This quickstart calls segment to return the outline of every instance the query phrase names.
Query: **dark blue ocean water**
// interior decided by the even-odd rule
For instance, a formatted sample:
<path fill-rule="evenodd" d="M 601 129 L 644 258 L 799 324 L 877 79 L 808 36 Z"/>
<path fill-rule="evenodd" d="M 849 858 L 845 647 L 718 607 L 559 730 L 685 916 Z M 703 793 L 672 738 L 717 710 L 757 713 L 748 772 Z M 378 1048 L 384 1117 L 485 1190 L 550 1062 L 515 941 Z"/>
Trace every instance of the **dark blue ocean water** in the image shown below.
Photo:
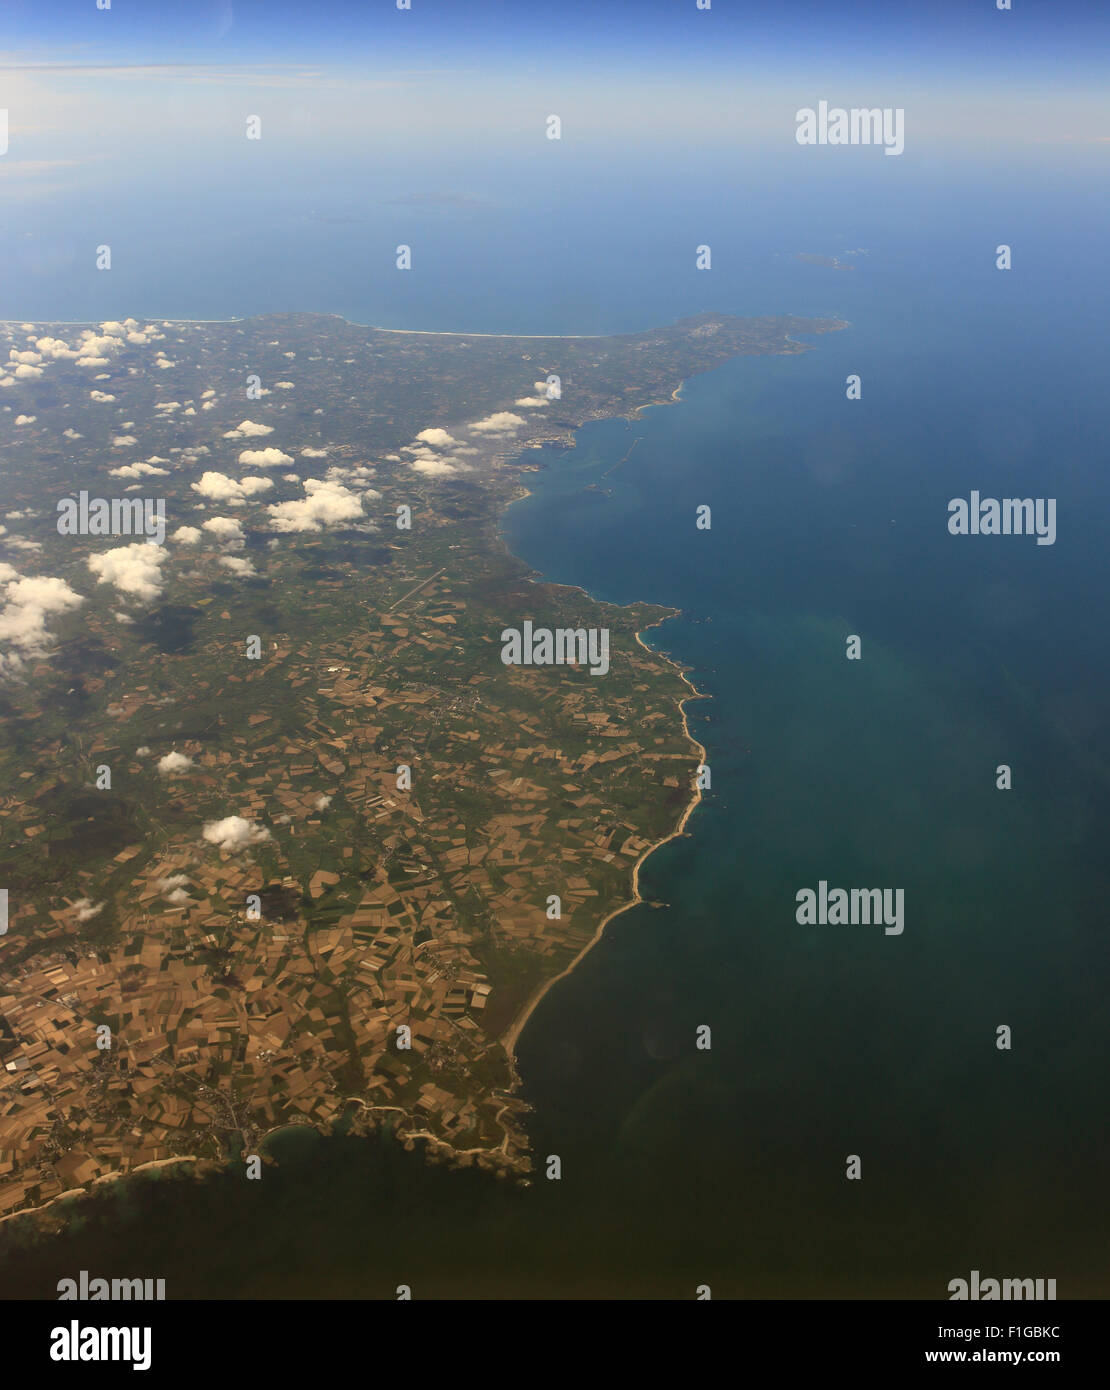
<path fill-rule="evenodd" d="M 519 1048 L 538 1152 L 563 1156 L 564 1180 L 513 1193 L 476 1174 L 444 1173 L 386 1145 L 317 1143 L 256 1186 L 233 1176 L 187 1190 L 156 1182 L 112 1195 L 117 1209 L 23 1271 L 137 1264 L 172 1278 L 180 1294 L 390 1294 L 398 1281 L 430 1294 L 634 1293 L 684 1297 L 707 1281 L 717 1294 L 946 1295 L 947 1280 L 970 1271 L 1058 1279 L 1060 1296 L 1105 1291 L 1106 1052 L 1107 570 L 1105 193 L 1081 154 L 1055 167 L 945 165 L 907 158 L 811 171 L 705 160 L 470 176 L 471 203 L 393 204 L 412 190 L 398 168 L 287 191 L 248 235 L 249 190 L 219 189 L 174 225 L 153 193 L 110 282 L 82 268 L 80 228 L 42 225 L 24 243 L 6 317 L 215 316 L 306 308 L 389 326 L 521 333 L 633 331 L 692 312 L 839 314 L 851 324 L 801 356 L 739 359 L 685 385 L 681 404 L 582 429 L 576 451 L 551 453 L 504 524 L 512 549 L 546 575 L 616 601 L 647 598 L 683 610 L 650 638 L 685 664 L 708 699 L 688 707 L 712 768 L 712 791 L 680 839 L 648 861 L 641 884 L 652 906 L 629 911 L 534 1015 Z M 1056 498 L 1058 541 L 949 536 L 947 502 L 970 493 Z M 902 887 L 906 929 L 798 926 L 794 894 L 823 880 L 845 887 Z M 391 271 L 391 246 L 404 239 L 417 249 L 411 277 Z M 842 256 L 852 271 L 798 263 L 797 251 Z M 713 245 L 713 271 L 693 270 L 693 246 Z M 1014 270 L 993 268 L 997 243 L 1014 245 Z M 999 763 L 1013 766 L 1013 791 L 994 789 Z M 862 401 L 845 400 L 847 374 L 862 376 Z M 712 506 L 712 531 L 694 529 L 697 505 Z M 863 660 L 845 660 L 847 635 L 861 635 Z M 712 1027 L 712 1051 L 692 1047 L 699 1024 Z M 862 1181 L 845 1181 L 847 1155 L 861 1157 Z M 994 1047 L 1000 1024 L 1013 1028 L 1012 1052 Z M 16 244 L 9 211 L 0 246 Z"/>
<path fill-rule="evenodd" d="M 934 233 L 897 253 L 875 249 L 853 272 L 833 271 L 849 330 L 820 338 L 804 358 L 740 359 L 686 385 L 681 405 L 582 430 L 576 455 L 550 455 L 550 474 L 508 516 L 510 546 L 546 574 L 614 600 L 649 598 L 684 610 L 650 639 L 683 661 L 710 700 L 692 705 L 692 729 L 708 746 L 713 792 L 689 825 L 690 839 L 663 849 L 643 873 L 643 893 L 670 906 L 626 913 L 573 981 L 552 993 L 522 1040 L 521 1060 L 544 1145 L 605 1171 L 611 1224 L 654 1221 L 668 1261 L 700 1250 L 733 1292 L 866 1291 L 938 1296 L 962 1269 L 1066 1270 L 1074 1292 L 1101 1276 L 1107 1217 L 1099 1190 L 1106 1158 L 1103 990 L 1110 961 L 1103 931 L 1108 760 L 1104 438 L 1105 295 L 1070 295 L 1051 259 L 1019 275 L 964 261 Z M 861 926 L 800 927 L 794 920 L 795 893 L 824 879 L 838 886 L 903 886 L 907 911 L 903 936 Z M 985 495 L 1057 498 L 1057 542 L 948 535 L 947 502 L 975 488 Z M 712 1053 L 693 1050 L 696 1025 L 712 1025 Z M 863 1181 L 845 1181 L 847 1155 L 861 1156 Z M 862 400 L 845 400 L 848 373 L 862 375 Z M 862 636 L 863 660 L 845 660 L 847 635 Z M 1014 790 L 996 789 L 995 768 L 1012 765 Z M 712 506 L 712 531 L 694 528 L 696 506 Z M 1013 1029 L 1013 1051 L 994 1046 L 1000 1024 Z"/>

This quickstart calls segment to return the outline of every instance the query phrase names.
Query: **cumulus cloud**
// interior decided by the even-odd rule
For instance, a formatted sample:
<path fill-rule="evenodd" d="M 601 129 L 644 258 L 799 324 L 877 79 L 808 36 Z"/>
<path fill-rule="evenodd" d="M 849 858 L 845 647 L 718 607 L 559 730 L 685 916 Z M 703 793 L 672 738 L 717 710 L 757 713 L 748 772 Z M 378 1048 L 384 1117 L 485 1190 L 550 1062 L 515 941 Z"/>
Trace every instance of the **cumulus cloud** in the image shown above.
<path fill-rule="evenodd" d="M 223 819 L 204 823 L 202 834 L 205 840 L 216 845 L 226 852 L 234 852 L 255 844 L 271 840 L 271 833 L 268 828 L 257 825 L 242 817 L 233 815 Z"/>
<path fill-rule="evenodd" d="M 144 602 L 152 602 L 161 596 L 164 580 L 160 569 L 167 557 L 162 547 L 152 543 L 135 543 L 88 557 L 87 566 L 97 576 L 98 584 L 110 583 L 120 592 Z"/>
<path fill-rule="evenodd" d="M 424 458 L 413 459 L 410 465 L 416 472 L 429 477 L 440 477 L 453 475 L 458 472 L 457 467 L 448 461 L 429 456 Z"/>
<path fill-rule="evenodd" d="M 244 450 L 239 455 L 239 460 L 240 465 L 268 468 L 290 465 L 295 461 L 291 456 L 274 447 L 269 447 L 259 450 Z"/>
<path fill-rule="evenodd" d="M 97 402 L 106 403 L 111 403 L 116 401 L 116 396 L 112 394 L 106 393 L 98 389 L 91 389 L 89 393 L 90 399 Z M 73 437 L 81 437 L 75 435 Z"/>
<path fill-rule="evenodd" d="M 364 488 L 364 497 L 378 498 L 381 494 L 365 486 L 376 476 L 375 470 L 364 465 L 348 468 L 337 466 L 333 466 L 328 469 L 325 477 L 328 482 L 333 482 L 357 484 Z"/>
<path fill-rule="evenodd" d="M 243 542 L 245 538 L 240 522 L 236 519 L 225 517 L 213 517 L 202 523 L 202 529 L 208 532 L 219 540 Z"/>
<path fill-rule="evenodd" d="M 83 358 L 103 357 L 107 354 L 114 354 L 119 352 L 123 345 L 121 337 L 110 334 L 98 334 L 90 329 L 84 329 L 82 333 L 78 349 L 80 356 L 78 360 L 79 366 Z"/>
<path fill-rule="evenodd" d="M 89 898 L 80 898 L 71 905 L 75 910 L 78 923 L 83 923 L 97 916 L 104 909 L 105 901 L 94 905 Z"/>
<path fill-rule="evenodd" d="M 545 406 L 548 402 L 546 396 L 527 396 L 517 399 L 513 404 L 518 407 L 533 408 Z"/>
<path fill-rule="evenodd" d="M 169 470 L 154 466 L 148 463 L 138 462 L 137 463 L 123 466 L 109 470 L 109 476 L 113 477 L 137 479 L 146 476 L 168 476 Z"/>
<path fill-rule="evenodd" d="M 43 377 L 43 367 L 26 364 L 21 364 L 14 369 L 13 374 L 15 378 L 23 380 L 31 380 Z"/>
<path fill-rule="evenodd" d="M 238 578 L 257 577 L 257 572 L 250 560 L 234 556 L 222 556 L 219 561 L 220 565 L 227 568 Z"/>
<path fill-rule="evenodd" d="M 199 482 L 191 484 L 192 490 L 208 500 L 227 502 L 231 505 L 243 505 L 249 497 L 271 489 L 274 485 L 272 480 L 264 477 L 250 476 L 237 480 L 215 471 L 206 471 Z"/>
<path fill-rule="evenodd" d="M 315 810 L 322 811 L 328 808 L 332 803 L 333 798 L 329 795 L 321 795 L 315 800 L 314 804 Z"/>
<path fill-rule="evenodd" d="M 281 532 L 317 531 L 341 522 L 362 519 L 363 515 L 361 498 L 339 483 L 308 479 L 303 484 L 306 495 L 304 499 L 273 504 L 268 507 L 272 529 Z"/>
<path fill-rule="evenodd" d="M 156 881 L 156 887 L 161 892 L 166 892 L 188 886 L 190 884 L 190 880 L 188 876 L 182 873 L 171 875 Z"/>
<path fill-rule="evenodd" d="M 229 439 L 266 436 L 274 432 L 274 427 L 244 419 L 238 426 L 226 432 L 223 437 Z"/>
<path fill-rule="evenodd" d="M 57 360 L 74 360 L 79 354 L 61 339 L 44 336 L 35 340 L 35 347 L 43 356 L 53 358 Z"/>
<path fill-rule="evenodd" d="M 31 424 L 35 422 L 37 418 L 35 415 L 18 414 L 14 422 L 16 426 Z"/>
<path fill-rule="evenodd" d="M 172 535 L 170 538 L 181 544 L 190 545 L 196 544 L 202 539 L 202 533 L 198 528 L 189 526 L 180 526 Z"/>
<path fill-rule="evenodd" d="M 173 775 L 184 771 L 193 766 L 193 759 L 176 751 L 171 751 L 158 760 L 157 767 L 158 772 L 165 775 Z"/>
<path fill-rule="evenodd" d="M 306 447 L 301 450 L 301 456 L 305 458 L 326 458 L 328 450 L 320 448 Z"/>
<path fill-rule="evenodd" d="M 486 434 L 506 434 L 514 432 L 527 423 L 524 418 L 507 411 L 500 411 L 467 426 L 471 431 Z"/>
<path fill-rule="evenodd" d="M 83 597 L 72 590 L 63 579 L 46 577 L 24 578 L 10 565 L 0 563 L 0 584 L 4 591 L 4 603 L 0 611 L 0 674 L 17 674 L 23 666 L 24 659 L 44 656 L 49 647 L 49 635 L 46 629 L 46 621 L 49 616 L 79 607 L 84 601 Z"/>
<path fill-rule="evenodd" d="M 416 434 L 415 439 L 436 449 L 443 449 L 454 445 L 458 442 L 444 429 L 436 427 L 425 429 Z"/>

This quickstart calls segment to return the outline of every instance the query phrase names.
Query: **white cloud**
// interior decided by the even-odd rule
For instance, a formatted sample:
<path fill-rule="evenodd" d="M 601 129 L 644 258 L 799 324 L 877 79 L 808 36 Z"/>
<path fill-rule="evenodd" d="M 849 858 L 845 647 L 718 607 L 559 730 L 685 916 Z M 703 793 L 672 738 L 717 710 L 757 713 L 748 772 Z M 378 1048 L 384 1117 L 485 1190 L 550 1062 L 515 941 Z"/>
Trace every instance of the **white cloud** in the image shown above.
<path fill-rule="evenodd" d="M 97 402 L 108 403 L 116 402 L 116 396 L 96 389 L 91 389 L 89 393 L 90 399 Z M 76 435 L 73 437 L 81 437 Z"/>
<path fill-rule="evenodd" d="M 432 457 L 412 460 L 410 466 L 420 474 L 430 477 L 440 477 L 453 475 L 458 471 L 457 467 L 448 461 Z"/>
<path fill-rule="evenodd" d="M 436 449 L 444 449 L 458 443 L 447 431 L 441 428 L 435 427 L 424 429 L 416 434 L 415 439 Z"/>
<path fill-rule="evenodd" d="M 158 760 L 157 771 L 162 774 L 170 775 L 182 772 L 193 766 L 193 759 L 176 751 L 171 751 Z"/>
<path fill-rule="evenodd" d="M 60 360 L 74 360 L 79 355 L 62 340 L 46 336 L 35 339 L 35 346 L 38 351 L 45 356 Z"/>
<path fill-rule="evenodd" d="M 321 449 L 310 447 L 306 447 L 301 450 L 301 457 L 308 458 L 326 458 L 328 451 L 325 449 Z"/>
<path fill-rule="evenodd" d="M 202 532 L 197 528 L 189 526 L 180 526 L 174 534 L 170 538 L 181 544 L 191 545 L 196 544 L 202 539 Z"/>
<path fill-rule="evenodd" d="M 307 479 L 303 484 L 306 494 L 303 500 L 278 503 L 268 506 L 272 529 L 281 532 L 319 531 L 328 525 L 363 518 L 361 498 L 338 483 Z"/>
<path fill-rule="evenodd" d="M 20 414 L 16 416 L 14 423 L 17 426 L 25 425 L 34 423 L 37 418 L 35 415 Z"/>
<path fill-rule="evenodd" d="M 137 437 L 130 435 L 123 435 L 112 438 L 112 444 L 116 447 L 125 447 L 134 445 L 138 442 Z"/>
<path fill-rule="evenodd" d="M 257 572 L 250 560 L 235 556 L 222 556 L 219 560 L 220 565 L 227 568 L 238 578 L 257 577 Z"/>
<path fill-rule="evenodd" d="M 469 425 L 469 429 L 474 432 L 492 434 L 504 434 L 514 432 L 527 423 L 524 418 L 507 411 L 500 411 L 493 414 Z"/>
<path fill-rule="evenodd" d="M 256 825 L 242 817 L 233 815 L 220 820 L 205 823 L 202 832 L 205 840 L 228 852 L 234 852 L 250 845 L 267 841 L 272 837 L 268 828 Z"/>
<path fill-rule="evenodd" d="M 243 541 L 245 537 L 240 523 L 237 519 L 225 517 L 213 517 L 202 523 L 202 529 L 221 540 L 228 540 Z"/>
<path fill-rule="evenodd" d="M 102 911 L 105 905 L 103 901 L 94 905 L 89 898 L 80 898 L 71 905 L 76 911 L 77 920 L 82 923 L 92 919 Z"/>
<path fill-rule="evenodd" d="M 377 476 L 375 470 L 364 465 L 360 465 L 352 468 L 337 466 L 330 467 L 325 475 L 328 482 L 333 482 L 357 484 L 364 488 L 364 497 L 378 498 L 381 494 L 364 486 Z"/>
<path fill-rule="evenodd" d="M 155 881 L 157 889 L 161 892 L 166 892 L 172 890 L 179 889 L 189 885 L 190 881 L 189 877 L 183 873 L 178 873 Z"/>
<path fill-rule="evenodd" d="M 191 484 L 191 489 L 207 499 L 216 501 L 229 499 L 242 500 L 242 493 L 237 480 L 216 471 L 206 471 L 198 482 Z"/>
<path fill-rule="evenodd" d="M 27 364 L 22 364 L 15 368 L 13 375 L 16 379 L 29 380 L 41 378 L 43 375 L 43 368 Z"/>
<path fill-rule="evenodd" d="M 138 463 L 123 466 L 109 470 L 108 476 L 124 478 L 140 478 L 146 476 L 169 476 L 169 470 L 153 466 L 149 463 L 137 462 Z"/>
<path fill-rule="evenodd" d="M 0 674 L 17 674 L 23 665 L 23 659 L 43 656 L 49 648 L 49 635 L 46 630 L 47 616 L 79 607 L 84 601 L 82 596 L 74 592 L 63 579 L 44 577 L 24 578 L 9 564 L 0 564 L 0 585 L 4 586 L 4 605 L 0 610 Z M 4 651 L 8 645 L 16 650 Z"/>
<path fill-rule="evenodd" d="M 240 453 L 238 461 L 241 465 L 267 468 L 290 465 L 295 461 L 291 456 L 274 447 L 269 447 L 259 450 L 245 450 Z"/>
<path fill-rule="evenodd" d="M 518 398 L 513 404 L 518 407 L 533 408 L 544 406 L 548 404 L 548 399 L 544 396 L 539 396 L 527 397 Z"/>
<path fill-rule="evenodd" d="M 98 584 L 111 583 L 118 591 L 145 602 L 151 602 L 160 597 L 164 583 L 161 568 L 167 557 L 162 547 L 151 543 L 135 543 L 88 557 L 87 566 L 98 578 Z"/>
<path fill-rule="evenodd" d="M 223 437 L 229 439 L 234 439 L 269 435 L 274 432 L 274 427 L 269 426 L 248 420 L 243 420 L 238 426 L 225 433 Z"/>

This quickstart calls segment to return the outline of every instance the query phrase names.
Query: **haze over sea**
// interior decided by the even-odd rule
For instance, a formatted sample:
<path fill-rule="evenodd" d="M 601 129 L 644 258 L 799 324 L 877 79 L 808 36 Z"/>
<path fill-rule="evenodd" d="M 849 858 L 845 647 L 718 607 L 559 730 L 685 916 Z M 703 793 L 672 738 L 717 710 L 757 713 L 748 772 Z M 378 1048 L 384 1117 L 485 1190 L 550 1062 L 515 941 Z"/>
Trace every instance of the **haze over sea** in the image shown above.
<path fill-rule="evenodd" d="M 538 1155 L 560 1154 L 564 1179 L 515 1192 L 476 1172 L 446 1173 L 389 1144 L 295 1136 L 262 1184 L 231 1174 L 193 1186 L 164 1179 L 121 1185 L 68 1236 L 25 1251 L 18 1281 L 46 1295 L 62 1272 L 141 1269 L 166 1278 L 170 1296 L 390 1296 L 399 1282 L 421 1295 L 687 1295 L 708 1282 L 716 1295 L 946 1296 L 947 1280 L 966 1273 L 1058 1278 L 1059 1297 L 1107 1294 L 1105 1010 L 1108 785 L 1106 517 L 1106 183 L 1091 149 L 1001 165 L 914 155 L 894 160 L 874 150 L 821 151 L 821 166 L 744 156 L 581 164 L 555 179 L 539 160 L 507 171 L 452 165 L 414 188 L 397 162 L 320 169 L 317 183 L 273 195 L 262 234 L 227 169 L 214 176 L 210 198 L 175 216 L 157 190 L 131 207 L 112 275 L 95 276 L 72 248 L 108 207 L 110 188 L 70 201 L 64 228 L 33 207 L 2 218 L 0 250 L 13 266 L 5 319 L 202 318 L 314 309 L 385 327 L 538 334 L 632 332 L 699 311 L 842 316 L 851 325 L 795 357 L 740 358 L 684 386 L 681 404 L 583 428 L 574 452 L 546 451 L 504 524 L 510 547 L 544 575 L 618 602 L 645 598 L 683 611 L 647 639 L 685 664 L 708 699 L 687 706 L 712 768 L 712 790 L 680 839 L 650 858 L 641 877 L 646 904 L 622 915 L 576 972 L 546 998 L 520 1039 L 520 1062 Z M 906 931 L 796 924 L 795 894 L 824 878 L 835 886 L 904 888 Z M 1057 542 L 948 535 L 948 500 L 983 496 L 1057 498 Z M 418 247 L 410 275 L 391 269 L 399 241 Z M 795 252 L 841 257 L 853 270 L 802 263 Z M 694 270 L 694 247 L 711 243 L 713 270 Z M 994 269 L 1000 242 L 1014 245 L 1014 270 Z M 847 1155 L 861 1155 L 863 1181 L 845 1181 Z M 699 1024 L 712 1026 L 712 1051 L 693 1050 Z M 1000 763 L 1013 766 L 1014 790 L 995 790 Z M 845 400 L 847 374 L 862 376 L 862 401 Z M 712 506 L 712 531 L 695 530 L 695 507 Z M 849 633 L 862 636 L 863 660 L 844 659 Z M 995 1049 L 998 1025 L 1013 1028 L 1013 1051 Z"/>

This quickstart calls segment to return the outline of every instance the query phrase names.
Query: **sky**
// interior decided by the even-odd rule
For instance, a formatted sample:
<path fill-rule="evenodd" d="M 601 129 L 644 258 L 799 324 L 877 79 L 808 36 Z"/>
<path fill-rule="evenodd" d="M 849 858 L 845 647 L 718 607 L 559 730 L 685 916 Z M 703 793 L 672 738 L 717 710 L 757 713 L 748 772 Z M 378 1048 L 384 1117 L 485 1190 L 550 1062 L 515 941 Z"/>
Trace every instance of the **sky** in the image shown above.
<path fill-rule="evenodd" d="M 794 111 L 822 99 L 845 106 L 899 106 L 906 110 L 908 150 L 936 141 L 972 148 L 1110 143 L 1104 72 L 1110 44 L 1110 6 L 1102 0 L 1014 0 L 1011 12 L 996 10 L 995 0 L 711 0 L 707 11 L 690 0 L 411 0 L 411 10 L 397 10 L 396 0 L 225 0 L 113 0 L 106 11 L 87 0 L 1 0 L 0 107 L 8 110 L 10 149 L 0 170 L 6 196 L 27 196 L 81 182 L 80 167 L 126 157 L 157 169 L 197 154 L 219 159 L 251 113 L 264 118 L 263 150 L 316 151 L 321 160 L 340 147 L 432 154 L 482 142 L 487 152 L 535 150 L 552 112 L 563 121 L 563 142 L 598 152 L 753 144 L 786 157 L 794 138 Z"/>
<path fill-rule="evenodd" d="M 298 61 L 423 66 L 432 61 L 509 58 L 529 68 L 557 65 L 611 66 L 615 49 L 632 62 L 667 69 L 681 45 L 683 61 L 693 58 L 707 70 L 726 67 L 749 55 L 772 67 L 810 57 L 819 63 L 864 61 L 886 69 L 961 69 L 972 77 L 1016 68 L 1071 77 L 1099 78 L 1110 19 L 1101 0 L 1014 0 L 1011 12 L 998 12 L 995 0 L 711 0 L 707 10 L 690 0 L 415 0 L 403 11 L 390 0 L 160 0 L 111 0 L 111 9 L 97 10 L 95 0 L 4 0 L 4 31 L 11 56 L 35 61 L 184 62 Z"/>
<path fill-rule="evenodd" d="M 8 261 L 9 314 L 58 314 L 67 301 L 64 277 L 92 264 L 92 248 L 108 242 L 120 252 L 111 280 L 127 313 L 141 287 L 123 281 L 142 261 L 147 285 L 195 276 L 199 255 L 226 268 L 219 303 L 260 303 L 235 287 L 255 277 L 272 283 L 290 256 L 340 244 L 342 217 L 374 218 L 376 239 L 351 237 L 342 276 L 357 288 L 365 257 L 381 258 L 414 234 L 427 241 L 450 220 L 453 241 L 434 250 L 470 263 L 502 237 L 527 235 L 543 257 L 544 227 L 566 242 L 564 210 L 577 209 L 582 254 L 589 254 L 589 209 L 643 204 L 637 225 L 650 232 L 654 204 L 677 229 L 684 200 L 690 206 L 689 237 L 706 237 L 789 205 L 820 229 L 822 208 L 843 224 L 852 209 L 899 197 L 952 201 L 969 181 L 1007 191 L 1064 181 L 1068 207 L 1106 186 L 1110 125 L 1104 73 L 1110 46 L 1110 3 L 1100 0 L 1017 0 L 1004 12 L 991 0 L 712 0 L 708 10 L 691 0 L 415 0 L 404 11 L 392 0 L 112 0 L 108 10 L 89 0 L 0 0 L 0 114 L 7 111 L 7 149 L 0 157 L 0 253 Z M 802 147 L 796 142 L 797 112 L 825 100 L 832 105 L 903 109 L 905 149 L 898 159 L 873 148 Z M 304 219 L 327 219 L 329 237 L 305 240 Z M 143 305 L 182 305 L 177 289 L 164 297 L 143 290 Z M 314 289 L 295 301 L 308 308 L 326 298 Z M 560 140 L 547 138 L 552 114 L 561 121 Z M 42 308 L 39 287 L 58 290 Z M 262 138 L 246 139 L 253 117 Z"/>

